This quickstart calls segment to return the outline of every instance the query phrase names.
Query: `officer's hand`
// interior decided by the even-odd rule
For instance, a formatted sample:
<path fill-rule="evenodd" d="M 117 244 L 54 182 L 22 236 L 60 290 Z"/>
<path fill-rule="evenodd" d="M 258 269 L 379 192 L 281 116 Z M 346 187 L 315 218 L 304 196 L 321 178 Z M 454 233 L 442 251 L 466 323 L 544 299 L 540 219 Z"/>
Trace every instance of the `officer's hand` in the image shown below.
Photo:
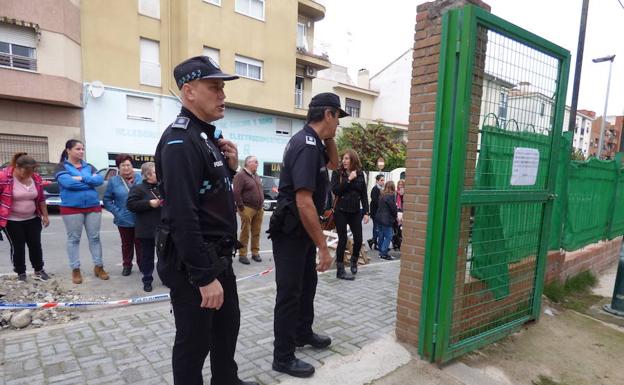
<path fill-rule="evenodd" d="M 216 279 L 209 284 L 199 288 L 202 300 L 200 307 L 214 309 L 218 310 L 222 306 L 224 298 L 223 289 L 221 283 Z"/>
<path fill-rule="evenodd" d="M 232 170 L 236 170 L 238 167 L 238 155 L 237 146 L 232 142 L 228 140 L 223 139 L 219 139 L 217 143 L 220 150 L 227 158 L 228 165 Z"/>
<path fill-rule="evenodd" d="M 317 271 L 322 272 L 326 271 L 330 266 L 333 260 L 331 256 L 327 247 L 323 247 L 325 248 L 319 249 L 319 262 L 316 269 Z"/>

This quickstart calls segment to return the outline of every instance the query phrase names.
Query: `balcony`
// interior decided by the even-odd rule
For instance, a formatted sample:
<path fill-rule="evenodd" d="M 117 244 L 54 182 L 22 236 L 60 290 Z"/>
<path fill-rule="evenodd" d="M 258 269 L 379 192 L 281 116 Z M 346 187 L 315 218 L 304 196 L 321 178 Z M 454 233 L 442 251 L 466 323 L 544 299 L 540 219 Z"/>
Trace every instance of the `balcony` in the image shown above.
<path fill-rule="evenodd" d="M 331 63 L 327 55 L 317 55 L 299 46 L 296 50 L 296 64 L 312 68 L 316 70 L 322 70 L 327 69 L 331 67 Z"/>
<path fill-rule="evenodd" d="M 37 62 L 35 58 L 33 58 L 1 52 L 0 53 L 0 66 L 10 67 L 35 71 L 37 70 Z"/>
<path fill-rule="evenodd" d="M 323 19 L 325 15 L 325 7 L 315 1 L 309 0 L 298 0 L 298 13 L 305 16 L 309 18 L 315 22 Z"/>

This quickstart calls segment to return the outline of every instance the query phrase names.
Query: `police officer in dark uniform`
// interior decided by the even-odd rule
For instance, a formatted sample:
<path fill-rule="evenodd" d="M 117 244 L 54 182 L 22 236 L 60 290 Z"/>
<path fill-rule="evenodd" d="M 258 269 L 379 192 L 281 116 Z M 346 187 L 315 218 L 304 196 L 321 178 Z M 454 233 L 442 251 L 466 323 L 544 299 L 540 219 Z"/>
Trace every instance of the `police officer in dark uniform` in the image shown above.
<path fill-rule="evenodd" d="M 332 93 L 322 93 L 312 98 L 309 107 L 307 125 L 290 139 L 285 149 L 279 186 L 278 205 L 271 218 L 269 233 L 272 240 L 276 274 L 277 294 L 274 315 L 274 346 L 273 369 L 297 377 L 308 377 L 313 375 L 315 370 L 313 366 L 295 357 L 295 348 L 310 345 L 317 348 L 327 348 L 331 343 L 331 338 L 313 332 L 314 309 L 313 305 L 317 282 L 317 271 L 325 271 L 332 261 L 319 221 L 324 208 L 328 189 L 328 169 L 334 170 L 338 165 L 338 155 L 334 138 L 340 118 L 349 115 L 340 108 L 340 98 Z M 320 261 L 316 265 L 316 250 L 318 246 Z"/>
<path fill-rule="evenodd" d="M 162 213 L 162 224 L 157 234 L 158 272 L 163 283 L 169 287 L 176 326 L 176 332 L 172 358 L 174 383 L 178 385 L 203 384 L 202 369 L 209 351 L 212 372 L 211 385 L 257 384 L 252 382 L 242 382 L 237 375 L 238 368 L 234 358 L 236 344 L 240 323 L 240 314 L 236 283 L 231 263 L 236 247 L 236 210 L 232 190 L 232 178 L 238 165 L 238 153 L 235 145 L 224 138 L 211 122 L 223 118 L 225 107 L 224 81 L 233 80 L 239 77 L 222 73 L 217 64 L 206 56 L 199 56 L 188 59 L 176 66 L 173 73 L 179 89 L 183 106 L 176 120 L 164 132 L 158 144 L 155 155 L 157 174 L 160 179 L 164 202 Z"/>

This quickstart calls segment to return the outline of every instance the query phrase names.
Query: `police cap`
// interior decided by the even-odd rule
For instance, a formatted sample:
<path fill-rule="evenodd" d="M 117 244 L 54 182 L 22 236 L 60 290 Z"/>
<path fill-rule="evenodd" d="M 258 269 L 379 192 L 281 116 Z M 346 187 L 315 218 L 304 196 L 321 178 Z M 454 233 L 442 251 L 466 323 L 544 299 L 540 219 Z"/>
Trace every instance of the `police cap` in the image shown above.
<path fill-rule="evenodd" d="M 206 56 L 197 56 L 188 59 L 182 62 L 175 67 L 173 72 L 174 78 L 179 89 L 181 89 L 184 84 L 193 80 L 204 79 L 220 79 L 226 81 L 238 79 L 240 76 L 227 74 L 222 72 L 218 65 L 213 59 Z"/>
<path fill-rule="evenodd" d="M 311 100 L 309 107 L 332 107 L 337 109 L 340 113 L 339 118 L 342 118 L 350 115 L 341 108 L 339 96 L 333 93 L 327 92 L 325 93 L 321 93 L 314 96 Z"/>

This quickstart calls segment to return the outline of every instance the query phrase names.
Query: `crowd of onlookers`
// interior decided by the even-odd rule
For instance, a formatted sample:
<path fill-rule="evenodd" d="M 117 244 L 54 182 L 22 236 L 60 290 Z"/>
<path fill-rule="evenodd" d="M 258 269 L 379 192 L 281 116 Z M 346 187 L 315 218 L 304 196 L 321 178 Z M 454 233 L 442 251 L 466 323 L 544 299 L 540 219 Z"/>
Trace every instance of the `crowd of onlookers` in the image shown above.
<path fill-rule="evenodd" d="M 146 292 L 152 291 L 154 264 L 155 230 L 160 218 L 160 208 L 163 203 L 158 187 L 154 162 L 143 163 L 140 174 L 134 170 L 131 155 L 121 154 L 115 159 L 119 174 L 108 180 L 103 199 L 104 208 L 112 213 L 120 235 L 123 264 L 122 276 L 131 275 L 135 251 L 137 265 L 142 275 L 143 287 Z M 0 170 L 0 226 L 10 244 L 10 256 L 19 281 L 27 281 L 25 257 L 27 248 L 35 279 L 46 281 L 49 277 L 44 268 L 41 234 L 43 228 L 50 224 L 44 195 L 42 178 L 36 173 L 37 161 L 27 154 L 22 152 L 14 155 L 8 167 Z M 83 227 L 86 233 L 93 265 L 94 277 L 108 281 L 109 275 L 104 268 L 100 232 L 102 206 L 96 187 L 104 183 L 103 177 L 97 174 L 97 169 L 84 160 L 85 148 L 81 141 L 73 139 L 67 141 L 54 174 L 59 186 L 61 199 L 60 212 L 67 233 L 67 253 L 73 284 L 83 283 L 79 247 Z"/>
<path fill-rule="evenodd" d="M 392 181 L 385 182 L 383 174 L 376 175 L 375 185 L 371 191 L 369 204 L 365 177 L 358 154 L 351 149 L 344 152 L 339 170 L 333 173 L 330 185 L 338 243 L 336 250 L 337 278 L 353 280 L 358 268 L 358 258 L 363 239 L 362 225 L 373 219 L 373 235 L 368 241 L 369 248 L 379 251 L 379 258 L 390 260 L 390 243 L 397 250 L 401 245 L 401 213 L 403 208 L 404 180 L 399 180 L 396 186 Z M 130 154 L 119 154 L 115 160 L 118 174 L 109 179 L 102 201 L 104 208 L 112 213 L 121 238 L 122 276 L 130 276 L 134 259 L 142 275 L 143 289 L 147 292 L 152 291 L 155 251 L 155 232 L 160 219 L 160 211 L 163 201 L 158 185 L 154 162 L 143 163 L 140 173 L 135 171 Z M 0 170 L 0 225 L 10 244 L 11 259 L 19 280 L 26 281 L 26 245 L 35 278 L 44 281 L 50 279 L 44 268 L 41 240 L 42 229 L 50 224 L 44 195 L 42 178 L 36 173 L 37 161 L 27 154 L 21 152 L 14 155 L 8 167 Z M 96 168 L 84 160 L 85 148 L 81 141 L 73 139 L 67 141 L 54 175 L 60 187 L 60 212 L 67 234 L 67 253 L 73 284 L 83 283 L 79 247 L 83 227 L 86 233 L 93 265 L 94 277 L 108 281 L 109 275 L 104 268 L 100 238 L 101 213 L 102 207 L 96 187 L 104 183 Z M 241 220 L 241 240 L 245 241 L 238 260 L 248 265 L 247 246 L 250 233 L 252 240 L 252 260 L 260 261 L 258 240 L 262 218 L 261 203 L 253 205 L 236 189 L 236 194 Z M 261 192 L 262 184 L 254 179 L 258 159 L 250 155 L 245 161 L 244 173 L 240 173 L 238 187 L 244 186 L 243 177 L 251 175 L 252 187 L 258 184 Z M 350 261 L 350 275 L 345 269 L 344 256 L 348 238 L 347 225 L 353 237 L 353 248 Z"/>

